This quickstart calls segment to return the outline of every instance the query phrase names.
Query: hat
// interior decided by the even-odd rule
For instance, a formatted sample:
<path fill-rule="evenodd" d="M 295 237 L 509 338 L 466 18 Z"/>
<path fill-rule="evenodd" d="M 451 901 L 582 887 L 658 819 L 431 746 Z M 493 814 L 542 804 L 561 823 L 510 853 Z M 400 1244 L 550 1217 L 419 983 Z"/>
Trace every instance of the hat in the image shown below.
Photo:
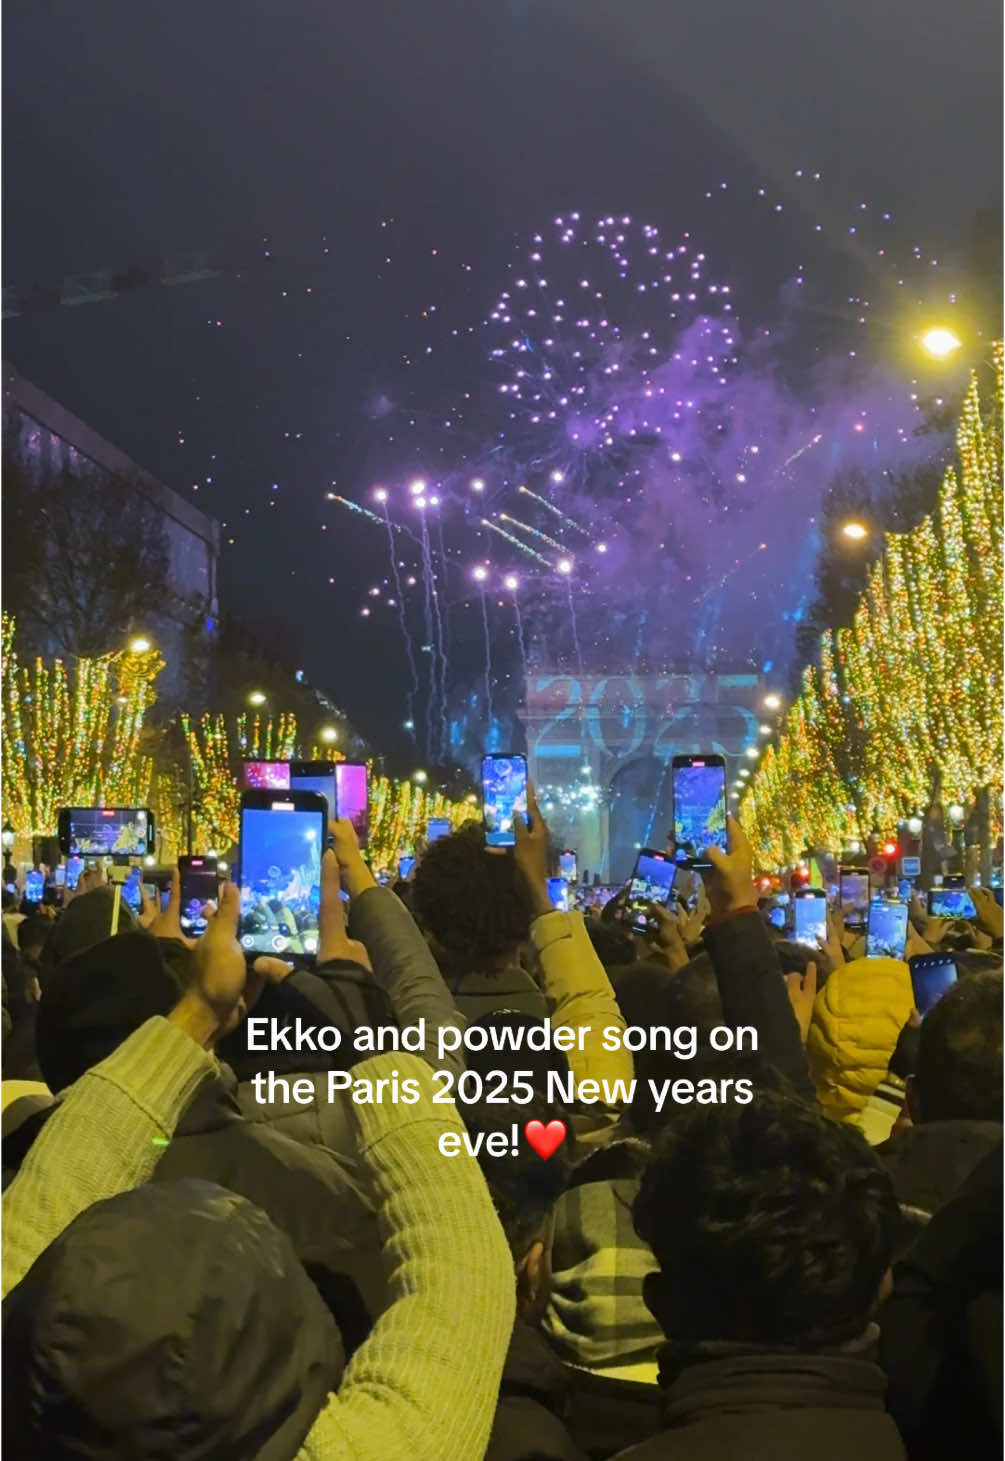
<path fill-rule="evenodd" d="M 337 1326 L 284 1234 L 252 1203 L 211 1183 L 189 1180 L 171 1184 L 146 1184 L 87 1208 L 40 1256 L 3 1302 L 3 1452 L 11 1461 L 117 1461 L 126 1456 L 147 1461 L 292 1461 L 343 1369 L 344 1355 Z"/>
<path fill-rule="evenodd" d="M 114 901 L 114 889 L 106 885 L 74 897 L 56 922 L 42 950 L 40 961 L 43 967 L 52 967 L 111 936 Z M 137 922 L 127 904 L 121 901 L 116 932 L 121 933 L 138 928 Z"/>

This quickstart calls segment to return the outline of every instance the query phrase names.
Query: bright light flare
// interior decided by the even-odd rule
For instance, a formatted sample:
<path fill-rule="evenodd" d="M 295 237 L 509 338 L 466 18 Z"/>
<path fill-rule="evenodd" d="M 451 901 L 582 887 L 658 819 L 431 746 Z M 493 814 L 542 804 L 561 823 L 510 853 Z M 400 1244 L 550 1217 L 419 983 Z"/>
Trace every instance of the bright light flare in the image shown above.
<path fill-rule="evenodd" d="M 853 519 L 844 523 L 841 530 L 843 535 L 850 540 L 855 541 L 861 541 L 868 537 L 868 529 L 866 525 L 859 520 Z"/>
<path fill-rule="evenodd" d="M 961 340 L 950 330 L 943 327 L 935 327 L 927 331 L 921 338 L 921 342 L 925 350 L 936 359 L 945 359 L 961 347 Z"/>

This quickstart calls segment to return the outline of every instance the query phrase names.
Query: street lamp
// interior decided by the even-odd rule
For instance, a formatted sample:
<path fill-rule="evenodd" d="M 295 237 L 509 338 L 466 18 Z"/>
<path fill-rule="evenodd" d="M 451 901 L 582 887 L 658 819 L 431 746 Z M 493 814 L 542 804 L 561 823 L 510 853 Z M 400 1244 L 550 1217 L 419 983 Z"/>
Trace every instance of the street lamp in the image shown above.
<path fill-rule="evenodd" d="M 745 755 L 748 759 L 755 760 L 759 757 L 759 749 L 755 746 L 748 746 L 745 751 Z"/>
<path fill-rule="evenodd" d="M 936 359 L 945 359 L 961 347 L 961 341 L 952 331 L 944 327 L 935 327 L 928 330 L 921 338 L 921 342 L 925 350 Z"/>
<path fill-rule="evenodd" d="M 426 783 L 428 779 L 428 775 L 425 770 L 419 769 L 414 772 L 413 779 L 416 783 L 421 785 Z"/>
<path fill-rule="evenodd" d="M 911 835 L 916 837 L 920 835 L 923 829 L 923 820 L 918 814 L 914 814 L 906 819 L 906 826 L 908 831 Z"/>
<path fill-rule="evenodd" d="M 16 839 L 16 831 L 9 821 L 5 821 L 0 832 L 0 843 L 5 854 L 9 854 L 13 849 Z"/>
<path fill-rule="evenodd" d="M 150 639 L 143 635 L 138 635 L 129 642 L 128 649 L 130 653 L 140 655 L 149 652 L 152 647 L 152 643 Z"/>
<path fill-rule="evenodd" d="M 843 524 L 841 529 L 843 536 L 852 541 L 864 541 L 869 535 L 869 531 L 866 525 L 862 521 L 855 519 L 850 519 Z"/>
<path fill-rule="evenodd" d="M 247 699 L 250 706 L 259 707 L 265 704 L 267 697 L 265 693 L 259 690 L 256 690 L 249 693 Z"/>
<path fill-rule="evenodd" d="M 778 710 L 781 705 L 781 698 L 777 693 L 772 693 L 765 696 L 763 704 L 766 709 L 773 710 Z"/>
<path fill-rule="evenodd" d="M 334 744 L 338 738 L 338 731 L 336 727 L 332 726 L 323 726 L 319 732 L 319 741 L 325 744 Z"/>
<path fill-rule="evenodd" d="M 966 815 L 964 807 L 958 803 L 953 803 L 948 808 L 948 816 L 954 827 L 959 827 L 963 825 Z"/>

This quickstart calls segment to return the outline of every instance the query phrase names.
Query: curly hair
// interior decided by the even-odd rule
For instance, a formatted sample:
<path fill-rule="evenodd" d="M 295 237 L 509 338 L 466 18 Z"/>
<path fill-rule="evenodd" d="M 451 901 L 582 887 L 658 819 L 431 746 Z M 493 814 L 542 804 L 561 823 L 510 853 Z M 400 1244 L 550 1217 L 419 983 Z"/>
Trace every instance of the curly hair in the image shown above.
<path fill-rule="evenodd" d="M 473 822 L 431 844 L 415 868 L 413 883 L 413 911 L 421 927 L 433 937 L 450 974 L 456 976 L 483 970 L 513 953 L 528 935 L 533 913 L 530 891 L 512 855 L 487 851 L 483 827 Z"/>
<path fill-rule="evenodd" d="M 760 1090 L 753 1103 L 688 1108 L 667 1125 L 644 1176 L 632 1211 L 637 1234 L 650 1245 L 662 1272 L 651 1279 L 655 1313 L 672 1341 L 684 1344 L 713 1340 L 824 1347 L 843 1343 L 861 1335 L 874 1308 L 881 1281 L 890 1264 L 901 1221 L 891 1180 L 861 1135 L 780 1094 Z"/>

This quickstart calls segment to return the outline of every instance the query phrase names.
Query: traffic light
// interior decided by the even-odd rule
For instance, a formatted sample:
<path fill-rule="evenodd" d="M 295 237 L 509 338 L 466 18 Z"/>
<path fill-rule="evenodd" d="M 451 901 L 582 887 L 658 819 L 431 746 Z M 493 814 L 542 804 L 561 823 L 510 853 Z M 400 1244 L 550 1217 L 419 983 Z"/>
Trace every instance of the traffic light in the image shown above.
<path fill-rule="evenodd" d="M 883 844 L 882 851 L 882 856 L 889 861 L 896 859 L 899 855 L 900 850 L 898 844 L 892 841 L 888 841 Z"/>

